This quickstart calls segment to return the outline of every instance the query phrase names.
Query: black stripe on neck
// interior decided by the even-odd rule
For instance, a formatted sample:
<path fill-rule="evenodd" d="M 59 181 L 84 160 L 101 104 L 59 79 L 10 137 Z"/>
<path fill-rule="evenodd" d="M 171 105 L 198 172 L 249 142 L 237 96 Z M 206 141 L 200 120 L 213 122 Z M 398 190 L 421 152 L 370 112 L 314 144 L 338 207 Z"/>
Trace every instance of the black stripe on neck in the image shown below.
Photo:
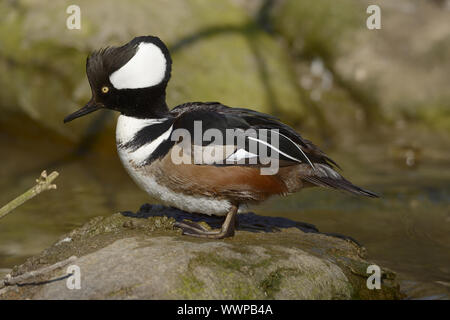
<path fill-rule="evenodd" d="M 126 149 L 130 152 L 136 151 L 136 150 L 145 145 L 152 142 L 167 131 L 173 123 L 175 119 L 174 118 L 170 118 L 164 120 L 160 123 L 149 124 L 137 132 L 129 141 L 120 143 L 118 148 Z"/>
<path fill-rule="evenodd" d="M 162 158 L 169 152 L 176 142 L 172 141 L 170 137 L 167 138 L 169 139 L 164 140 L 149 156 L 145 161 L 143 165 L 147 165 L 160 158 Z"/>

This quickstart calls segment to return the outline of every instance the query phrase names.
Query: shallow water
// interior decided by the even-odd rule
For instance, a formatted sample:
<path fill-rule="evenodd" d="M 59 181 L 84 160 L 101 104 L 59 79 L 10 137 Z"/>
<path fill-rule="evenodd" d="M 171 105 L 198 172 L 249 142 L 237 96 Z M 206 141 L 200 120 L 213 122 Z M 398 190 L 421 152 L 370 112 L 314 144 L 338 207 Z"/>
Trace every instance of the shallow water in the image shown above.
<path fill-rule="evenodd" d="M 427 157 L 421 157 L 416 166 L 410 167 L 402 164 L 402 158 L 396 160 L 396 152 L 389 152 L 382 143 L 376 146 L 364 146 L 352 148 L 350 152 L 330 152 L 331 156 L 345 168 L 343 174 L 355 183 L 382 194 L 382 199 L 360 198 L 337 192 L 313 188 L 288 197 L 273 199 L 262 205 L 250 209 L 260 214 L 284 217 L 314 224 L 320 231 L 339 233 L 355 238 L 367 248 L 369 260 L 398 272 L 402 289 L 410 299 L 450 299 L 450 176 L 448 150 L 437 153 L 427 152 Z M 58 170 L 62 175 L 55 181 L 58 186 L 56 191 L 47 192 L 28 202 L 0 221 L 0 276 L 8 272 L 12 267 L 49 246 L 65 233 L 83 224 L 94 216 L 107 215 L 124 210 L 137 210 L 141 204 L 152 201 L 135 186 L 122 168 L 115 153 L 92 153 L 82 157 L 70 156 L 74 148 L 73 144 L 63 139 L 53 139 L 49 133 L 36 128 L 36 133 L 32 130 L 20 138 L 8 131 L 0 131 L 0 142 L 8 151 L 3 158 L 0 173 L 0 204 L 4 204 L 31 186 L 43 168 Z M 31 139 L 37 134 L 41 135 L 39 141 Z M 108 143 L 113 144 L 113 136 Z"/>

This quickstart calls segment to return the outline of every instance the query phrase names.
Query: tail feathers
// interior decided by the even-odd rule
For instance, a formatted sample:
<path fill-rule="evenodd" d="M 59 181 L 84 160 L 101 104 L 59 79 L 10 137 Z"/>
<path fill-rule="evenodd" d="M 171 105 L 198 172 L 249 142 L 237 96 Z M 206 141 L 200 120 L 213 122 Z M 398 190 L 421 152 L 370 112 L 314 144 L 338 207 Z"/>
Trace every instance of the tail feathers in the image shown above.
<path fill-rule="evenodd" d="M 314 175 L 303 177 L 302 179 L 307 181 L 315 185 L 334 189 L 338 189 L 347 191 L 354 194 L 359 195 L 376 198 L 379 198 L 379 195 L 370 191 L 357 186 L 353 184 L 340 175 L 332 169 L 323 165 L 319 165 L 319 171 Z"/>

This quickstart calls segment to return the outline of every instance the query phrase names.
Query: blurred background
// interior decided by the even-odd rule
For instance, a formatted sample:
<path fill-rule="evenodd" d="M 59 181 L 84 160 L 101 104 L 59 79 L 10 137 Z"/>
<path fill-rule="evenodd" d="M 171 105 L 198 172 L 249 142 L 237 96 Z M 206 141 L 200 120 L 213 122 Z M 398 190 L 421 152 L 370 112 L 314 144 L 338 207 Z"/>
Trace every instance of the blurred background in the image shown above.
<path fill-rule="evenodd" d="M 398 272 L 403 290 L 409 298 L 450 299 L 450 0 L 380 0 L 374 1 L 356 0 L 172 0 L 98 1 L 2 0 L 0 4 L 0 191 L 0 207 L 32 186 L 42 170 L 58 170 L 61 175 L 56 181 L 58 190 L 40 195 L 0 221 L 0 277 L 9 272 L 12 267 L 49 246 L 65 233 L 85 223 L 92 217 L 127 210 L 136 211 L 144 202 L 156 202 L 135 186 L 122 167 L 116 154 L 114 132 L 117 114 L 107 111 L 99 112 L 64 125 L 62 118 L 87 103 L 91 95 L 85 72 L 86 57 L 92 50 L 111 45 L 122 45 L 138 35 L 157 35 L 169 46 L 174 60 L 172 77 L 167 90 L 169 107 L 189 101 L 219 101 L 227 105 L 251 108 L 276 115 L 318 145 L 342 166 L 344 175 L 355 183 L 381 194 L 381 199 L 362 199 L 327 190 L 312 189 L 281 199 L 274 199 L 251 210 L 259 214 L 285 217 L 314 224 L 322 231 L 341 233 L 355 238 L 367 248 L 369 259 Z M 81 30 L 70 30 L 66 28 L 67 6 L 77 4 L 81 10 Z M 367 8 L 372 3 L 381 7 L 381 30 L 367 30 Z"/>

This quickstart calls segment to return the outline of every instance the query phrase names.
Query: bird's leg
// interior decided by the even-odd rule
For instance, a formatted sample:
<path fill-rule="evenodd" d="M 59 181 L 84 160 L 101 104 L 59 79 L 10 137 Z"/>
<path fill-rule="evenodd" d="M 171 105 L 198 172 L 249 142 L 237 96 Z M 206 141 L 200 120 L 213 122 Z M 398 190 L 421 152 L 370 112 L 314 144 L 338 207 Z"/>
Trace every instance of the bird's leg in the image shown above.
<path fill-rule="evenodd" d="M 236 215 L 238 210 L 237 206 L 233 205 L 231 209 L 227 214 L 224 222 L 220 230 L 216 231 L 211 231 L 207 230 L 200 225 L 196 223 L 188 222 L 175 222 L 174 226 L 182 229 L 184 235 L 214 239 L 220 239 L 233 236 L 234 235 L 235 227 Z"/>
<path fill-rule="evenodd" d="M 183 234 L 185 234 L 195 232 L 205 232 L 210 231 L 207 229 L 199 223 L 194 222 L 186 220 L 183 220 L 183 222 L 176 222 L 174 223 L 174 227 L 180 228 L 183 230 Z"/>

